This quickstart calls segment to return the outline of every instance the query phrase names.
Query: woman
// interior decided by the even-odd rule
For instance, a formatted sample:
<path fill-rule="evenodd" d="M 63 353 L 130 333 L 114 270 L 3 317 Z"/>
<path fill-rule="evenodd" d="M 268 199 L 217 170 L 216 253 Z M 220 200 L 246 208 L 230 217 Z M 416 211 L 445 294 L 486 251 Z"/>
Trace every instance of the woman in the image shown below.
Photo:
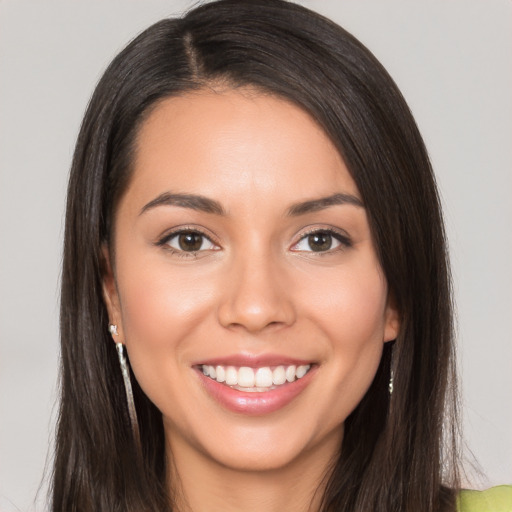
<path fill-rule="evenodd" d="M 69 186 L 62 293 L 62 395 L 53 492 L 53 510 L 383 510 L 454 510 L 458 490 L 454 378 L 449 274 L 438 197 L 426 150 L 408 108 L 392 80 L 367 49 L 339 27 L 302 7 L 279 1 L 221 1 L 198 8 L 180 20 L 163 20 L 139 36 L 115 59 L 99 83 L 86 114 L 77 145 Z"/>

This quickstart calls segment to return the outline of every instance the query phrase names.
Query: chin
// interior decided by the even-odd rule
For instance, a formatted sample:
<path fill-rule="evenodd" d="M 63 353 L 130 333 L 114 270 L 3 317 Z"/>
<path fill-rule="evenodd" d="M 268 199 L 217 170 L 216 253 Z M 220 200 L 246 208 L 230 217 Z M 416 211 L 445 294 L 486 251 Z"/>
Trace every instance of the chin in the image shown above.
<path fill-rule="evenodd" d="M 339 452 L 343 436 L 343 424 L 338 424 L 329 429 L 318 431 L 314 425 L 300 424 L 295 420 L 292 425 L 286 422 L 280 422 L 280 418 L 251 418 L 252 425 L 233 425 L 229 427 L 225 426 L 219 434 L 214 424 L 207 432 L 197 432 L 186 439 L 171 439 L 172 433 L 169 433 L 170 439 L 171 453 L 174 445 L 193 447 L 193 451 L 211 463 L 233 471 L 250 472 L 271 472 L 293 467 L 295 464 L 304 465 L 311 455 L 316 459 L 322 452 L 326 454 L 324 458 L 327 464 L 331 461 L 332 454 Z"/>

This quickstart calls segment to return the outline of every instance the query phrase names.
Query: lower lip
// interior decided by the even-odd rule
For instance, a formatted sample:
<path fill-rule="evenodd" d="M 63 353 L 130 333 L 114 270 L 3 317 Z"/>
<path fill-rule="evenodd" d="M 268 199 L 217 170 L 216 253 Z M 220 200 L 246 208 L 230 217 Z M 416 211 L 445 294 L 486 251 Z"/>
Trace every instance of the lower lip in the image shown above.
<path fill-rule="evenodd" d="M 274 412 L 284 407 L 294 400 L 308 385 L 311 381 L 317 368 L 313 366 L 305 376 L 291 383 L 287 383 L 269 391 L 261 392 L 246 392 L 235 389 L 220 383 L 204 375 L 201 371 L 196 370 L 206 391 L 219 403 L 230 411 L 247 415 L 262 415 Z"/>

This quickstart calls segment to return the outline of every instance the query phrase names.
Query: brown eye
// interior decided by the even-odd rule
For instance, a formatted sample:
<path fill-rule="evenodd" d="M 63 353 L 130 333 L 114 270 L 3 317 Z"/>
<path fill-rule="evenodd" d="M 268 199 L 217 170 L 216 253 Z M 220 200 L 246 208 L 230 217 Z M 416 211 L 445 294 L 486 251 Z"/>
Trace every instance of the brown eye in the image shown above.
<path fill-rule="evenodd" d="M 191 252 L 200 250 L 203 244 L 204 236 L 198 233 L 191 232 L 187 233 L 183 233 L 178 236 L 178 244 L 180 249 L 184 251 L 191 251 Z"/>
<path fill-rule="evenodd" d="M 323 230 L 319 229 L 303 236 L 291 249 L 292 250 L 298 252 L 306 252 L 323 253 L 334 252 L 338 249 L 348 248 L 352 246 L 352 243 L 349 237 L 337 232 L 329 230 Z"/>
<path fill-rule="evenodd" d="M 333 240 L 332 239 L 332 235 L 328 233 L 324 232 L 317 232 L 312 234 L 308 235 L 307 240 L 309 246 L 312 251 L 317 252 L 326 251 L 331 249 Z"/>
<path fill-rule="evenodd" d="M 186 253 L 195 253 L 200 251 L 217 250 L 218 248 L 208 237 L 200 232 L 187 230 L 188 231 L 181 231 L 173 233 L 162 240 L 158 245 L 166 245 L 168 246 L 177 252 Z"/>

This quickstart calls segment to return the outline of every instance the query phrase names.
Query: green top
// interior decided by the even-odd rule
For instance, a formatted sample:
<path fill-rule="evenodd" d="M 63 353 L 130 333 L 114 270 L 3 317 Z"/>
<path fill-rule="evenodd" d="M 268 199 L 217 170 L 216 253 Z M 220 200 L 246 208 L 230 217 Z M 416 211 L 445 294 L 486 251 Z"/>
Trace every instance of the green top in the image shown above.
<path fill-rule="evenodd" d="M 502 485 L 483 491 L 464 490 L 459 494 L 457 512 L 512 512 L 512 485 Z"/>

